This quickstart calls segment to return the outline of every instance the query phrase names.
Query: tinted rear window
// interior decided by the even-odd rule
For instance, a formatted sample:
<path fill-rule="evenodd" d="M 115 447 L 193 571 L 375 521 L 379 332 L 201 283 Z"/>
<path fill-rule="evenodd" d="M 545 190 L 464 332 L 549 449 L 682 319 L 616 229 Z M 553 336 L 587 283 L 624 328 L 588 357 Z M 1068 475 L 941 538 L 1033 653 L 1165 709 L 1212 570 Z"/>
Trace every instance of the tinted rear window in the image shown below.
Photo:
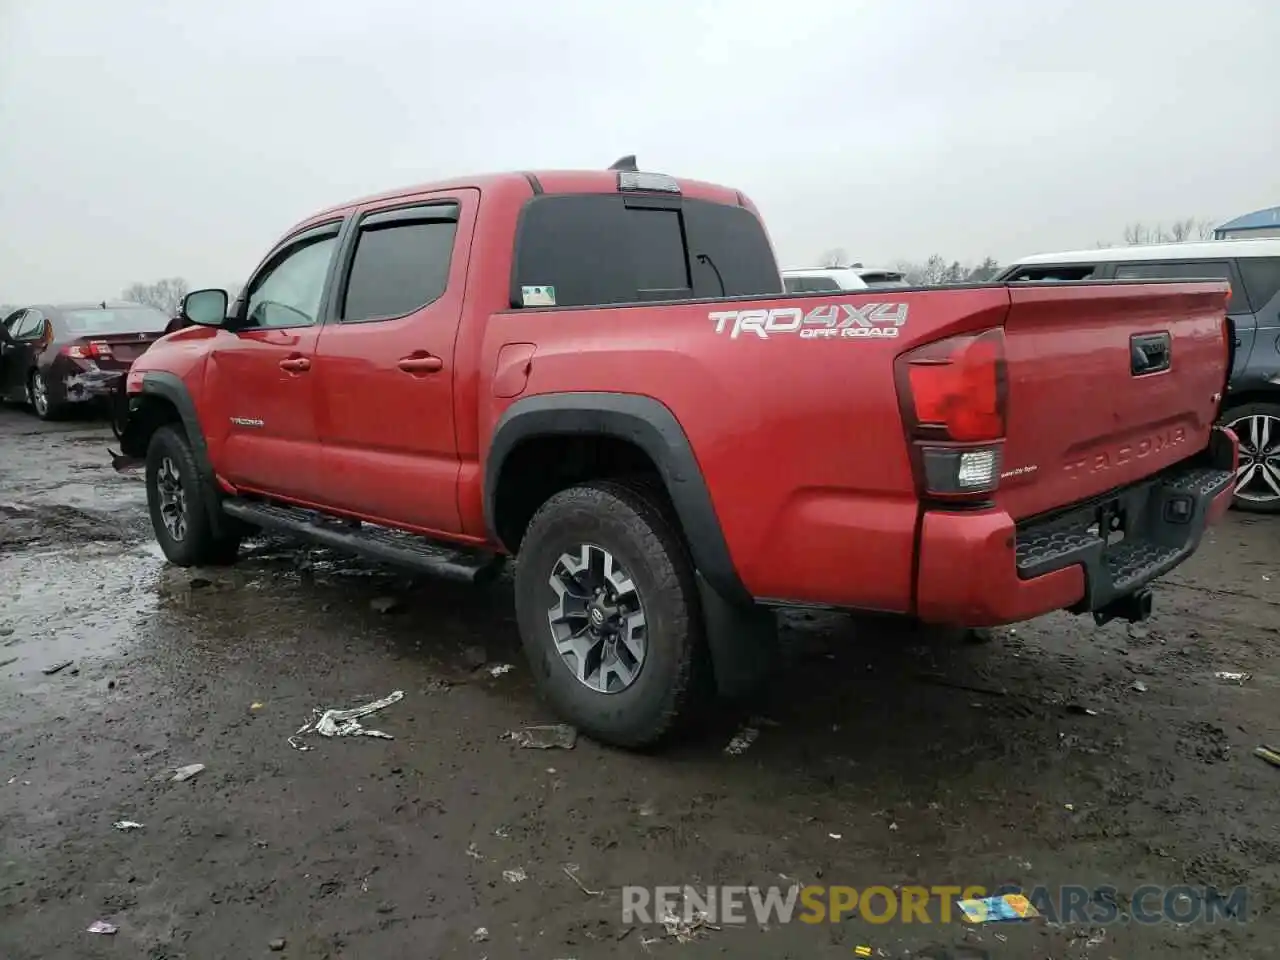
<path fill-rule="evenodd" d="M 747 209 L 693 200 L 648 200 L 620 195 L 564 195 L 536 197 L 525 206 L 518 231 L 511 304 L 520 306 L 524 287 L 554 288 L 556 306 L 588 306 L 703 297 L 771 295 L 783 292 L 782 282 L 763 227 Z"/>
<path fill-rule="evenodd" d="M 1243 257 L 1236 260 L 1247 295 L 1255 310 L 1261 310 L 1267 307 L 1280 291 L 1280 257 L 1261 258 Z"/>
<path fill-rule="evenodd" d="M 61 316 L 68 332 L 74 336 L 122 334 L 127 333 L 151 333 L 164 331 L 171 318 L 157 308 L 140 307 L 96 308 L 62 311 Z"/>

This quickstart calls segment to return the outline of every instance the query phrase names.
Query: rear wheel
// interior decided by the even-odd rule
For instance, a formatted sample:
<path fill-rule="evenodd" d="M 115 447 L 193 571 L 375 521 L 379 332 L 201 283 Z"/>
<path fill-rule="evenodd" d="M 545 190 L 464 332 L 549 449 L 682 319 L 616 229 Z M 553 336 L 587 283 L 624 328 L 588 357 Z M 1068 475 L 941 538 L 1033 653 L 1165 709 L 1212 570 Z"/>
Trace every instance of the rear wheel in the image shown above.
<path fill-rule="evenodd" d="M 545 696 L 563 717 L 597 740 L 625 747 L 649 747 L 675 732 L 693 711 L 702 675 L 704 636 L 692 565 L 673 525 L 644 493 L 624 484 L 603 481 L 566 489 L 548 499 L 531 521 L 520 550 L 515 580 L 516 603 L 521 635 L 531 666 Z"/>
<path fill-rule="evenodd" d="M 180 566 L 216 565 L 234 563 L 240 544 L 240 537 L 236 534 L 216 535 L 210 517 L 207 488 L 201 481 L 197 464 L 186 436 L 176 426 L 165 426 L 158 429 L 151 438 L 146 459 L 146 484 L 149 510 L 156 538 L 167 559 Z"/>
<path fill-rule="evenodd" d="M 28 402 L 38 417 L 43 420 L 48 421 L 57 419 L 62 409 L 61 405 L 55 403 L 50 395 L 50 389 L 47 381 L 43 373 L 38 369 L 32 371 L 28 379 L 27 390 Z"/>
<path fill-rule="evenodd" d="M 1229 411 L 1222 418 L 1222 422 L 1233 430 L 1239 441 L 1240 456 L 1233 504 L 1240 510 L 1262 513 L 1280 513 L 1280 404 L 1267 402 L 1246 403 Z"/>

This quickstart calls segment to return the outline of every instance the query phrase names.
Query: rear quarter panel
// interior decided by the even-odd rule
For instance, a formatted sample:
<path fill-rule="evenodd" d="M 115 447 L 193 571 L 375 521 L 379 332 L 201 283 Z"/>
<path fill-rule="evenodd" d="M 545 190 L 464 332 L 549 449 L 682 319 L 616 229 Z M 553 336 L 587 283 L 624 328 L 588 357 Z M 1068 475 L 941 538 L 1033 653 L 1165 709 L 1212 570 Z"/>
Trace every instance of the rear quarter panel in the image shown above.
<path fill-rule="evenodd" d="M 1002 288 L 899 292 L 890 290 L 588 310 L 511 311 L 494 314 L 487 323 L 481 375 L 492 380 L 496 359 L 504 343 L 537 344 L 524 396 L 561 392 L 611 391 L 652 397 L 667 406 L 684 428 L 698 461 L 733 560 L 747 589 L 755 596 L 904 612 L 910 605 L 917 506 L 893 377 L 893 357 L 919 343 L 964 330 L 999 325 L 1007 311 L 1008 293 Z M 907 320 L 893 337 L 802 337 L 799 330 L 733 333 L 733 322 L 717 323 L 714 313 L 792 308 L 807 316 L 817 308 L 864 308 L 877 304 L 906 304 Z M 491 429 L 513 399 L 496 397 L 488 384 L 481 392 L 481 450 L 488 449 Z"/>

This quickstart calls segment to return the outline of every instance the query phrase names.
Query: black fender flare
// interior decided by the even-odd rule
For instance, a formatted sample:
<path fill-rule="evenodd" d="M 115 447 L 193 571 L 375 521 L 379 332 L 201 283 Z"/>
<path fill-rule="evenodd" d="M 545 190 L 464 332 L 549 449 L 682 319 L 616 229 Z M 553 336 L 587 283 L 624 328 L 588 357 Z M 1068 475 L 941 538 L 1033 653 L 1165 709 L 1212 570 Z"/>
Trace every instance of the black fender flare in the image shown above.
<path fill-rule="evenodd" d="M 736 571 L 703 476 L 687 436 L 669 408 L 653 398 L 632 394 L 597 392 L 541 394 L 522 399 L 509 406 L 495 426 L 486 461 L 484 480 L 484 512 L 489 534 L 497 541 L 495 514 L 498 482 L 507 457 L 524 441 L 539 437 L 597 435 L 626 440 L 641 449 L 655 464 L 681 524 L 696 568 L 704 580 L 727 601 L 734 604 L 752 604 L 752 599 Z"/>
<path fill-rule="evenodd" d="M 225 526 L 225 518 L 221 509 L 222 494 L 219 489 L 209 455 L 206 441 L 194 402 L 186 385 L 181 378 L 174 374 L 160 371 L 149 371 L 143 375 L 141 398 L 153 397 L 165 400 L 175 408 L 182 424 L 198 468 L 207 511 L 215 534 L 221 533 Z M 123 433 L 128 433 L 128 419 Z M 146 451 L 142 450 L 140 455 L 145 456 Z"/>

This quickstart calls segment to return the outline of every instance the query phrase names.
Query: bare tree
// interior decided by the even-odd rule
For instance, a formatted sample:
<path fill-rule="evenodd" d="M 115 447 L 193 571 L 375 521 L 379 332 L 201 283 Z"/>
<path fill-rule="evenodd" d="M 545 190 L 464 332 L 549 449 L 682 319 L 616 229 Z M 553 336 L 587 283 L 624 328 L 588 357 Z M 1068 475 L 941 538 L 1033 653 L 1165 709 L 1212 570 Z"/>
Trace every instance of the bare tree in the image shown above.
<path fill-rule="evenodd" d="M 1139 221 L 1125 226 L 1123 235 L 1125 245 L 1141 245 L 1165 243 L 1185 242 L 1194 238 L 1203 239 L 1212 239 L 1215 226 L 1212 220 L 1191 217 L 1176 220 L 1167 228 L 1159 223 L 1151 227 L 1146 226 Z"/>
<path fill-rule="evenodd" d="M 179 277 L 160 279 L 152 284 L 134 283 L 122 292 L 122 298 L 129 301 L 154 306 L 171 316 L 176 314 L 189 288 L 187 281 Z"/>
<path fill-rule="evenodd" d="M 848 262 L 848 253 L 842 248 L 834 248 L 828 250 L 822 255 L 821 266 L 828 268 L 837 268 L 845 266 Z"/>
<path fill-rule="evenodd" d="M 995 277 L 1000 270 L 1000 265 L 998 261 L 991 257 L 986 257 L 981 264 L 968 270 L 967 275 L 965 278 L 967 282 L 982 282 L 990 280 Z"/>

